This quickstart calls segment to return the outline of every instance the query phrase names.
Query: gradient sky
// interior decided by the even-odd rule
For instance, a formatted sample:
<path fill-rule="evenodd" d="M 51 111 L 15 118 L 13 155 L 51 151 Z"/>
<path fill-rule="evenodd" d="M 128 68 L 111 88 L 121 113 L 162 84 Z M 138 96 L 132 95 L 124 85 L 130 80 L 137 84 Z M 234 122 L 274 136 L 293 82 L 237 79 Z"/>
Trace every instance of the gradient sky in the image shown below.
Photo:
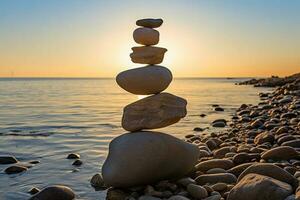
<path fill-rule="evenodd" d="M 7 77 L 13 76 L 24 77 L 112 77 L 121 71 L 142 65 L 132 64 L 129 57 L 131 47 L 136 45 L 132 38 L 132 32 L 136 28 L 135 21 L 140 18 L 151 17 L 164 19 L 163 25 L 158 29 L 161 33 L 159 46 L 166 47 L 168 51 L 162 64 L 170 68 L 176 77 L 209 77 L 289 75 L 300 71 L 300 0 L 160 0 L 150 0 L 146 1 L 138 0 L 131 1 L 122 0 L 118 1 L 100 0 L 0 0 L 0 77 Z"/>

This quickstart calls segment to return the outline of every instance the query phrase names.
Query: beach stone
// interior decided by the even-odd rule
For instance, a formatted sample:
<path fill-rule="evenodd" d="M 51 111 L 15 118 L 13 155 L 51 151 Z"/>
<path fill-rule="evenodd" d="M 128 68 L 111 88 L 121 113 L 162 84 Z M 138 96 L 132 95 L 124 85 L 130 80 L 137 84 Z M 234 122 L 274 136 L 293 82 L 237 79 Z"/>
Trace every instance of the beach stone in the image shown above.
<path fill-rule="evenodd" d="M 133 53 L 130 54 L 130 55 L 132 62 L 142 64 L 149 64 L 151 65 L 156 64 L 160 64 L 163 60 L 165 52 L 166 54 L 167 49 L 159 47 L 147 46 L 143 46 L 139 47 L 133 47 L 132 49 Z"/>
<path fill-rule="evenodd" d="M 262 127 L 263 125 L 263 124 L 262 120 L 258 119 L 254 121 L 250 124 L 251 128 L 255 129 L 258 128 Z"/>
<path fill-rule="evenodd" d="M 159 32 L 157 30 L 150 28 L 137 28 L 133 33 L 133 37 L 135 42 L 139 44 L 146 45 L 154 45 L 158 44 L 159 40 Z"/>
<path fill-rule="evenodd" d="M 256 174 L 250 173 L 243 177 L 238 183 L 238 184 L 233 187 L 228 196 L 227 200 L 283 200 L 291 194 L 292 194 L 292 187 L 288 184 L 284 182 L 277 180 L 267 176 Z"/>
<path fill-rule="evenodd" d="M 233 167 L 226 171 L 229 173 L 232 173 L 233 174 L 237 177 L 239 177 L 242 172 L 250 166 L 254 164 L 255 163 L 250 162 L 252 163 L 244 163 Z"/>
<path fill-rule="evenodd" d="M 288 146 L 296 148 L 300 148 L 300 139 L 295 139 L 297 140 L 292 140 L 284 142 L 280 145 L 284 146 Z"/>
<path fill-rule="evenodd" d="M 190 184 L 196 184 L 195 180 L 189 177 L 185 177 L 183 178 L 182 178 L 178 180 L 177 181 L 176 183 L 180 185 L 185 187 Z"/>
<path fill-rule="evenodd" d="M 110 187 L 107 191 L 106 200 L 125 200 L 128 196 L 128 194 L 123 191 L 119 189 L 111 188 Z"/>
<path fill-rule="evenodd" d="M 273 164 L 265 163 L 257 163 L 252 165 L 242 172 L 238 178 L 238 182 L 245 176 L 248 174 L 253 173 L 271 177 L 280 181 L 290 184 L 293 188 L 294 189 L 296 189 L 298 185 L 298 180 L 292 175 L 288 172 L 281 168 Z"/>
<path fill-rule="evenodd" d="M 259 160 L 260 160 L 260 154 L 258 153 L 249 153 L 241 152 L 243 153 L 239 153 L 234 156 L 233 155 L 233 160 L 234 164 L 238 165 L 244 163 L 250 162 L 252 159 Z"/>
<path fill-rule="evenodd" d="M 226 123 L 225 123 L 221 121 L 215 121 L 217 122 L 213 122 L 212 125 L 214 127 L 222 128 L 226 126 Z"/>
<path fill-rule="evenodd" d="M 105 185 L 102 175 L 98 173 L 99 174 L 95 174 L 91 179 L 90 182 L 93 187 L 98 188 L 104 188 L 105 186 Z"/>
<path fill-rule="evenodd" d="M 266 160 L 270 159 L 275 160 L 288 160 L 296 158 L 300 157 L 299 156 L 298 152 L 293 148 L 288 146 L 280 146 L 271 149 L 262 154 L 262 159 Z"/>
<path fill-rule="evenodd" d="M 215 107 L 214 110 L 217 111 L 224 111 L 224 109 L 220 107 Z"/>
<path fill-rule="evenodd" d="M 79 159 L 80 157 L 80 155 L 75 153 L 70 153 L 67 157 L 67 159 Z"/>
<path fill-rule="evenodd" d="M 18 162 L 18 160 L 13 156 L 0 156 L 0 164 L 13 164 Z"/>
<path fill-rule="evenodd" d="M 197 164 L 195 168 L 200 171 L 205 172 L 211 169 L 215 168 L 219 168 L 227 170 L 228 169 L 232 168 L 234 165 L 232 161 L 231 160 L 219 159 L 210 159 L 212 160 L 203 161 Z"/>
<path fill-rule="evenodd" d="M 261 133 L 255 137 L 254 142 L 254 143 L 258 145 L 258 144 L 262 144 L 266 142 L 268 142 L 273 143 L 275 138 L 274 137 L 273 135 L 267 132 L 262 132 L 264 133 Z"/>
<path fill-rule="evenodd" d="M 154 65 L 150 65 L 144 67 L 136 68 L 124 71 L 118 74 L 116 78 L 116 81 L 120 87 L 129 92 L 133 94 L 140 95 L 146 95 L 155 94 L 159 93 L 163 91 L 168 87 L 172 80 L 172 74 L 170 70 L 165 67 L 161 66 Z"/>
<path fill-rule="evenodd" d="M 225 173 L 228 172 L 224 169 L 220 168 L 213 168 L 208 170 L 205 172 L 208 174 Z"/>
<path fill-rule="evenodd" d="M 44 189 L 30 198 L 29 200 L 71 200 L 75 199 L 75 195 L 71 188 L 65 186 L 59 185 L 53 185 L 55 186 L 50 186 Z"/>
<path fill-rule="evenodd" d="M 220 183 L 224 183 L 233 184 L 237 182 L 237 178 L 232 174 L 228 173 L 219 173 L 217 174 L 206 174 L 198 176 L 195 180 L 199 185 L 204 185 L 208 183 L 211 184 Z"/>
<path fill-rule="evenodd" d="M 29 193 L 32 195 L 36 194 L 41 191 L 39 190 L 41 189 L 39 189 L 35 187 L 31 188 L 28 192 Z"/>
<path fill-rule="evenodd" d="M 224 147 L 218 149 L 214 151 L 214 157 L 217 158 L 224 158 L 227 153 L 231 152 L 232 148 L 233 147 L 228 146 L 224 146 Z"/>
<path fill-rule="evenodd" d="M 130 131 L 136 131 L 144 129 L 151 129 L 162 128 L 173 124 L 177 122 L 186 115 L 186 109 L 187 101 L 184 99 L 168 93 L 162 93 L 150 96 L 139 100 L 126 106 L 124 109 L 122 121 L 122 126 L 125 130 Z"/>
<path fill-rule="evenodd" d="M 11 166 L 9 166 L 9 167 L 5 169 L 5 173 L 8 174 L 13 174 L 20 173 L 28 170 L 27 169 L 27 168 L 23 166 L 15 165 Z"/>
<path fill-rule="evenodd" d="M 205 188 L 201 186 L 194 184 L 190 184 L 187 186 L 187 190 L 188 192 L 193 198 L 198 199 L 202 199 L 208 196 L 208 194 Z"/>
<path fill-rule="evenodd" d="M 190 144 L 170 135 L 158 132 L 134 132 L 132 133 L 126 133 L 113 139 L 109 146 L 109 154 L 102 168 L 103 179 L 107 186 L 120 187 L 128 187 L 149 184 L 162 180 L 177 178 L 189 173 L 193 168 L 197 161 L 199 153 L 197 146 Z"/>
<path fill-rule="evenodd" d="M 75 160 L 72 164 L 72 165 L 77 166 L 79 166 L 83 164 L 84 163 L 80 160 L 79 159 Z"/>
<path fill-rule="evenodd" d="M 279 138 L 278 137 L 277 143 L 280 145 L 285 142 L 297 139 L 293 136 L 291 135 L 287 135 Z"/>
<path fill-rule="evenodd" d="M 226 183 L 217 183 L 211 186 L 214 191 L 222 191 L 227 190 L 228 187 Z"/>
<path fill-rule="evenodd" d="M 141 19 L 136 21 L 136 25 L 139 26 L 141 26 L 149 28 L 157 28 L 161 26 L 163 22 L 163 20 L 161 19 L 156 19 L 148 18 L 144 18 L 146 19 Z"/>

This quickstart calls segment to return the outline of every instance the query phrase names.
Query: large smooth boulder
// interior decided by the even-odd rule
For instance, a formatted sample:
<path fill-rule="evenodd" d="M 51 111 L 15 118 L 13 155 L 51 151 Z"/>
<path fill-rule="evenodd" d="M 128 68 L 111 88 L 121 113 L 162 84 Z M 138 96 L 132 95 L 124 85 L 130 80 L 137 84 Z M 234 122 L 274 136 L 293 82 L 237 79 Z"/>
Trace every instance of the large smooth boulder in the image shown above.
<path fill-rule="evenodd" d="M 127 70 L 122 72 L 117 75 L 116 80 L 119 86 L 125 90 L 133 94 L 142 95 L 146 95 L 155 94 L 159 93 L 163 91 L 168 87 L 172 80 L 172 74 L 170 70 L 165 67 L 161 66 L 153 65 Z"/>
<path fill-rule="evenodd" d="M 136 25 L 139 26 L 141 26 L 151 28 L 157 28 L 161 26 L 163 22 L 163 20 L 161 19 L 156 19 L 148 18 L 144 18 L 146 19 L 141 19 L 136 21 Z"/>
<path fill-rule="evenodd" d="M 295 191 L 298 185 L 298 180 L 292 175 L 288 172 L 281 168 L 273 164 L 265 163 L 257 163 L 252 165 L 242 172 L 238 178 L 238 182 L 244 177 L 248 174 L 253 173 L 271 177 L 280 181 L 285 182 L 291 185 Z"/>
<path fill-rule="evenodd" d="M 130 54 L 130 55 L 132 62 L 142 64 L 159 64 L 163 61 L 164 55 L 167 50 L 167 49 L 159 47 L 147 46 L 142 46 L 140 47 L 133 47 L 132 49 L 133 53 Z"/>
<path fill-rule="evenodd" d="M 53 185 L 55 186 L 50 186 L 44 189 L 30 198 L 30 200 L 71 200 L 75 199 L 75 195 L 73 191 L 68 187 L 60 185 Z"/>
<path fill-rule="evenodd" d="M 161 180 L 177 178 L 189 173 L 193 168 L 197 161 L 199 154 L 199 150 L 197 146 L 190 144 L 170 135 L 158 132 L 146 132 L 140 132 L 126 133 L 113 139 L 109 146 L 109 154 L 102 168 L 102 173 L 104 181 L 107 186 L 120 187 L 127 187 L 151 184 Z"/>
<path fill-rule="evenodd" d="M 288 160 L 292 159 L 299 158 L 299 155 L 297 151 L 293 148 L 289 146 L 280 146 L 271 149 L 262 154 L 262 158 L 266 160 L 270 159 L 275 160 Z"/>
<path fill-rule="evenodd" d="M 133 37 L 135 42 L 139 44 L 146 45 L 154 45 L 158 44 L 159 40 L 159 32 L 157 30 L 150 28 L 137 28 L 133 33 Z"/>
<path fill-rule="evenodd" d="M 274 179 L 270 177 L 257 174 L 249 173 L 251 174 L 248 174 L 239 181 L 238 184 L 233 187 L 228 196 L 227 200 L 283 200 L 287 197 L 293 192 L 292 187 L 288 184 L 284 182 Z"/>
<path fill-rule="evenodd" d="M 177 122 L 186 115 L 186 109 L 187 101 L 184 99 L 168 93 L 161 93 L 159 94 L 150 96 L 139 100 L 126 106 L 123 111 L 122 126 L 125 130 L 130 131 L 136 131 L 144 129 L 151 129 L 162 128 L 173 124 Z"/>

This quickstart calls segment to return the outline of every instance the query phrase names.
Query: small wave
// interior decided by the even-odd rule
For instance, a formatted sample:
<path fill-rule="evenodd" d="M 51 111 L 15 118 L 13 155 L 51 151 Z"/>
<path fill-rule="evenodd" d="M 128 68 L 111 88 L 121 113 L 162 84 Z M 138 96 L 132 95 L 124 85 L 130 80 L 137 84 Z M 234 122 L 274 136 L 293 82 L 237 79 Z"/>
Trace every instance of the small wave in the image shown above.
<path fill-rule="evenodd" d="M 38 132 L 34 133 L 28 132 L 30 133 L 26 132 L 21 132 L 17 133 L 3 133 L 2 136 L 31 136 L 29 137 L 38 136 L 47 137 L 54 134 L 54 132 Z"/>
<path fill-rule="evenodd" d="M 103 126 L 104 126 L 112 128 L 119 128 L 119 126 L 109 123 L 103 123 L 98 125 Z"/>

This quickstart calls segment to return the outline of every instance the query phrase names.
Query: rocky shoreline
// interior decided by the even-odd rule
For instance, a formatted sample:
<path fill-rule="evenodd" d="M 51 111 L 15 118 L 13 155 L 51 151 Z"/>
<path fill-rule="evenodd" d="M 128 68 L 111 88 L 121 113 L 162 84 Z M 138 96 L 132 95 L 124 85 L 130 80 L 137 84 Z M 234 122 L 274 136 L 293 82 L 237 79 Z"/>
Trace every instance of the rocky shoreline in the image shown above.
<path fill-rule="evenodd" d="M 185 141 L 197 145 L 200 151 L 200 156 L 197 164 L 192 172 L 188 175 L 179 179 L 169 180 L 164 180 L 150 185 L 124 189 L 113 188 L 109 188 L 107 194 L 107 199 L 112 200 L 130 199 L 147 200 L 158 200 L 162 199 L 175 200 L 201 199 L 208 200 L 292 200 L 300 200 L 300 186 L 298 189 L 298 183 L 300 179 L 300 90 L 300 78 L 295 80 L 277 88 L 273 92 L 269 93 L 260 94 L 261 102 L 257 105 L 241 105 L 233 117 L 228 130 L 205 135 L 191 134 L 185 136 Z"/>
<path fill-rule="evenodd" d="M 275 87 L 282 86 L 289 83 L 292 83 L 298 80 L 299 82 L 300 77 L 300 73 L 297 73 L 286 77 L 282 77 L 282 78 L 277 76 L 273 76 L 269 78 L 253 79 L 252 79 L 245 81 L 237 83 L 239 85 L 253 85 L 256 87 Z"/>

